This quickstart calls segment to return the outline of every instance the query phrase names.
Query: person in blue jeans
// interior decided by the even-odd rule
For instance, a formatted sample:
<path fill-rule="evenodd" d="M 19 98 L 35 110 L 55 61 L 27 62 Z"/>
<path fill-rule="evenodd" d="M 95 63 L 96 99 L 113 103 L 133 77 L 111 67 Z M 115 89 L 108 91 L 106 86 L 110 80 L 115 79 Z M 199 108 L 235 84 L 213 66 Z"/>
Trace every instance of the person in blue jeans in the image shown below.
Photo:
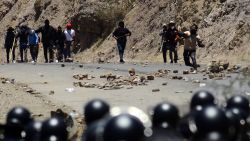
<path fill-rule="evenodd" d="M 32 58 L 32 63 L 37 62 L 38 50 L 39 36 L 38 38 L 37 32 L 36 34 L 34 30 L 30 30 L 28 38 L 28 44 L 30 49 L 30 53 Z"/>
<path fill-rule="evenodd" d="M 120 21 L 118 25 L 118 29 L 117 27 L 113 33 L 113 37 L 117 40 L 117 47 L 119 52 L 120 62 L 121 63 L 125 63 L 124 59 L 123 61 L 124 52 L 126 45 L 127 40 L 127 36 L 131 36 L 131 32 L 126 28 L 125 29 L 125 25 L 123 21 Z"/>
<path fill-rule="evenodd" d="M 21 62 L 24 62 L 24 58 L 26 62 L 27 60 L 27 53 L 28 41 L 29 29 L 26 25 L 22 25 L 20 28 L 20 29 L 17 34 L 16 39 L 19 39 L 20 53 Z"/>

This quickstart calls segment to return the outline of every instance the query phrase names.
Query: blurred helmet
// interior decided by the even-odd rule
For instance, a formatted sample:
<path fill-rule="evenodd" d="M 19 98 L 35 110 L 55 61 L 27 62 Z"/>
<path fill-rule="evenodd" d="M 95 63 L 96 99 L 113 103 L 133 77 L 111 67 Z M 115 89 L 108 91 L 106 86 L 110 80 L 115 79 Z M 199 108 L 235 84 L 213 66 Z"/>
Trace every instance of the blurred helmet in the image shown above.
<path fill-rule="evenodd" d="M 89 102 L 85 105 L 84 110 L 85 121 L 87 125 L 88 125 L 98 120 L 99 120 L 109 113 L 110 109 L 109 103 L 108 105 L 105 101 L 99 99 L 95 99 Z"/>
<path fill-rule="evenodd" d="M 247 98 L 241 95 L 234 95 L 236 96 L 232 96 L 227 102 L 227 108 L 239 108 L 243 110 L 248 114 L 250 109 L 249 108 L 249 102 Z"/>
<path fill-rule="evenodd" d="M 215 99 L 213 95 L 208 91 L 204 90 L 200 90 L 200 91 L 195 92 L 191 100 L 190 108 L 193 109 L 198 107 L 196 106 L 203 107 L 211 105 L 215 105 Z"/>
<path fill-rule="evenodd" d="M 223 111 L 217 107 L 213 106 L 209 106 L 207 107 L 206 107 L 197 113 L 194 118 L 194 121 L 197 128 L 197 132 L 200 134 L 202 134 L 212 132 L 228 133 L 228 127 L 229 127 L 227 118 L 224 112 L 225 111 Z"/>
<path fill-rule="evenodd" d="M 119 115 L 110 119 L 105 126 L 104 131 L 104 136 L 103 134 L 104 140 L 105 141 L 138 141 L 142 139 L 144 135 L 144 127 L 140 120 L 133 116 L 128 114 L 123 114 Z"/>
<path fill-rule="evenodd" d="M 67 129 L 66 123 L 62 120 L 64 119 L 58 118 L 51 118 L 47 120 L 42 123 L 41 133 L 40 136 L 40 140 L 45 141 L 67 141 L 67 139 L 68 133 L 66 127 Z"/>
<path fill-rule="evenodd" d="M 172 104 L 166 102 L 158 104 L 155 108 L 154 107 L 152 118 L 154 128 L 156 126 L 160 126 L 164 128 L 164 127 L 166 128 L 170 126 L 171 127 L 175 127 L 177 123 L 179 120 L 179 111 L 176 106 L 175 106 Z"/>
<path fill-rule="evenodd" d="M 29 111 L 26 108 L 22 107 L 15 107 L 9 111 L 7 115 L 7 122 L 5 123 L 10 124 L 18 124 L 22 126 L 24 126 L 30 122 L 31 121 L 32 121 L 31 115 Z"/>
<path fill-rule="evenodd" d="M 39 140 L 40 136 L 39 136 L 41 131 L 42 125 L 42 123 L 37 121 L 32 121 L 34 122 L 30 122 L 27 126 L 26 125 L 24 129 L 25 133 L 25 140 L 28 141 L 32 141 Z"/>

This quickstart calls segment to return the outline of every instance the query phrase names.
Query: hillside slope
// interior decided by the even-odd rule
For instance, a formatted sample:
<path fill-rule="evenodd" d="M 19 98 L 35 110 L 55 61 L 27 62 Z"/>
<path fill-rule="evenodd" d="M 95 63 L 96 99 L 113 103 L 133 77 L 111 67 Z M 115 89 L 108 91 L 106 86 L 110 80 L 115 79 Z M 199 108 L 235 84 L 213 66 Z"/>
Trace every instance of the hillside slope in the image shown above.
<path fill-rule="evenodd" d="M 36 28 L 41 25 L 45 19 L 50 19 L 53 26 L 64 25 L 70 20 L 72 20 L 74 27 L 77 31 L 78 38 L 74 50 L 77 54 L 74 56 L 77 60 L 85 62 L 98 61 L 100 58 L 105 61 L 117 61 L 116 41 L 110 36 L 117 22 L 122 19 L 126 22 L 126 26 L 132 31 L 132 36 L 128 38 L 128 42 L 126 50 L 126 61 L 162 61 L 161 54 L 157 51 L 160 46 L 160 41 L 159 32 L 163 23 L 167 23 L 171 20 L 175 20 L 182 30 L 186 30 L 193 23 L 199 24 L 199 35 L 203 38 L 206 48 L 199 49 L 197 54 L 199 61 L 204 63 L 211 60 L 226 59 L 235 63 L 242 63 L 250 61 L 250 51 L 249 47 L 250 35 L 250 0 L 244 0 L 237 1 L 233 0 L 192 0 L 188 1 L 184 0 L 139 0 L 135 1 L 131 0 L 87 0 L 83 1 L 79 0 L 9 0 L 0 2 L 0 21 L 1 25 L 0 29 L 0 37 L 2 37 L 6 29 L 9 25 L 15 26 L 21 23 L 25 23 L 32 27 Z M 179 59 L 182 59 L 182 45 L 179 48 Z M 3 38 L 0 38 L 0 42 L 3 43 Z"/>

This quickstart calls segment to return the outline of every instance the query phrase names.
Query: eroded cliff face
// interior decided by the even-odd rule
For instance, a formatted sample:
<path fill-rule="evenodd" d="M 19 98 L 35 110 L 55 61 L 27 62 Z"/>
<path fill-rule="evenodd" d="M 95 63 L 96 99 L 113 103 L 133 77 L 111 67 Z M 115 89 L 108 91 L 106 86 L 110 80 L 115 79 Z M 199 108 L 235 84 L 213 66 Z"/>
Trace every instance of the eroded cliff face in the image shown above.
<path fill-rule="evenodd" d="M 72 21 L 73 25 L 77 32 L 78 37 L 74 51 L 77 52 L 76 59 L 82 61 L 98 61 L 100 57 L 107 61 L 117 60 L 116 41 L 110 36 L 119 20 L 124 19 L 126 26 L 132 31 L 132 36 L 128 38 L 128 42 L 126 50 L 126 61 L 162 61 L 161 54 L 157 51 L 160 46 L 160 41 L 159 32 L 163 23 L 167 23 L 171 20 L 175 20 L 181 30 L 187 30 L 192 23 L 199 24 L 199 35 L 203 38 L 206 48 L 198 49 L 198 55 L 199 61 L 204 62 L 216 59 L 225 59 L 236 62 L 248 62 L 250 53 L 249 45 L 250 37 L 250 0 L 197 0 L 139 0 L 135 1 L 131 0 L 41 0 L 9 0 L 0 2 L 0 18 L 1 26 L 0 34 L 2 38 L 6 28 L 10 25 L 14 27 L 23 23 L 27 24 L 31 27 L 36 28 L 42 24 L 45 19 L 49 19 L 52 25 L 56 27 L 59 25 L 64 26 L 68 21 Z M 183 47 L 179 46 L 180 54 L 179 59 L 182 59 L 181 52 Z M 0 39 L 2 44 L 3 38 Z"/>

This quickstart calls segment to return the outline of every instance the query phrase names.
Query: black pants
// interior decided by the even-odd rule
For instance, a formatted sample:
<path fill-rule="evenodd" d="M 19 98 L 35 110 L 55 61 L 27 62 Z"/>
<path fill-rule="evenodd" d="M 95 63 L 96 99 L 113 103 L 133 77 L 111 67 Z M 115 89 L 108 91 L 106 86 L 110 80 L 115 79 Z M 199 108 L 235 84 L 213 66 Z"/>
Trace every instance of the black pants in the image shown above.
<path fill-rule="evenodd" d="M 120 61 L 122 61 L 123 60 L 124 52 L 126 46 L 126 42 L 117 42 L 117 46 L 119 53 Z"/>
<path fill-rule="evenodd" d="M 166 58 L 167 54 L 167 50 L 169 50 L 169 54 L 170 58 L 172 64 L 174 60 L 175 64 L 176 62 L 177 64 L 178 56 L 176 45 L 166 44 L 168 43 L 163 43 L 162 50 L 163 55 L 163 59 L 164 63 L 167 63 L 167 56 Z M 174 54 L 174 58 L 173 56 Z"/>
<path fill-rule="evenodd" d="M 19 48 L 20 52 L 21 63 L 22 62 L 24 62 L 24 58 L 26 62 L 27 60 L 27 43 L 20 43 L 20 48 L 19 46 L 20 50 Z"/>
<path fill-rule="evenodd" d="M 62 61 L 64 54 L 64 43 L 60 43 L 62 44 L 57 44 L 57 57 L 58 61 Z"/>
<path fill-rule="evenodd" d="M 197 69 L 196 54 L 196 50 L 184 50 L 183 57 L 184 55 L 184 61 L 186 66 L 193 66 L 195 70 Z M 192 61 L 192 65 L 190 62 L 190 57 Z"/>
<path fill-rule="evenodd" d="M 33 61 L 37 61 L 38 51 L 38 45 L 30 45 L 30 53 Z"/>
<path fill-rule="evenodd" d="M 54 56 L 53 45 L 50 43 L 43 43 L 44 56 L 46 64 L 48 61 L 48 50 L 49 52 L 49 61 L 52 62 L 53 62 Z"/>
<path fill-rule="evenodd" d="M 15 60 L 15 47 L 8 46 L 7 48 L 6 46 L 6 51 L 7 63 L 9 63 L 9 55 L 12 48 L 12 60 Z"/>

